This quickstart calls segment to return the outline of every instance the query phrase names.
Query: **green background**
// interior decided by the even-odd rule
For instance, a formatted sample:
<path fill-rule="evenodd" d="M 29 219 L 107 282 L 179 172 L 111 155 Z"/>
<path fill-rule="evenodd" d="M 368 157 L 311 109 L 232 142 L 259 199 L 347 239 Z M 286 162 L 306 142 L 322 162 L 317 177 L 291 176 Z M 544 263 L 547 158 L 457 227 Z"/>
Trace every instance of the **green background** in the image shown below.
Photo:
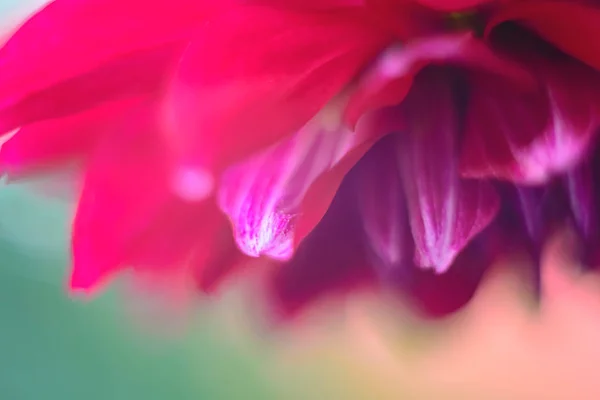
<path fill-rule="evenodd" d="M 34 196 L 22 187 L 3 186 L 0 191 L 0 322 L 0 398 L 8 400 L 51 399 L 190 399 L 271 399 L 267 376 L 261 375 L 259 361 L 243 352 L 229 340 L 221 340 L 217 321 L 210 316 L 199 315 L 198 320 L 185 334 L 175 337 L 152 336 L 141 331 L 139 325 L 131 322 L 121 306 L 123 299 L 110 292 L 90 302 L 67 297 L 63 282 L 67 260 L 67 208 L 59 202 Z"/>

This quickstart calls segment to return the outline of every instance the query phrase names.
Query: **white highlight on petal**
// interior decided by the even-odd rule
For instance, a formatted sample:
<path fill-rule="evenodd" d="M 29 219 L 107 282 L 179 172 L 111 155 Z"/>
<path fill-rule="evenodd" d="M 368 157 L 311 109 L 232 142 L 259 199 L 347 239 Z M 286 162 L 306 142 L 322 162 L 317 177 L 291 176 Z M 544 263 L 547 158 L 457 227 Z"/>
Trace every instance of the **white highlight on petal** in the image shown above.
<path fill-rule="evenodd" d="M 588 113 L 579 112 L 590 117 L 585 126 L 580 126 L 574 121 L 566 114 L 552 88 L 548 87 L 548 99 L 551 118 L 545 131 L 524 150 L 512 148 L 521 173 L 527 184 L 539 184 L 547 182 L 551 177 L 569 170 L 578 163 L 587 150 L 593 136 L 592 134 L 599 124 L 595 115 L 594 105 L 588 104 Z"/>

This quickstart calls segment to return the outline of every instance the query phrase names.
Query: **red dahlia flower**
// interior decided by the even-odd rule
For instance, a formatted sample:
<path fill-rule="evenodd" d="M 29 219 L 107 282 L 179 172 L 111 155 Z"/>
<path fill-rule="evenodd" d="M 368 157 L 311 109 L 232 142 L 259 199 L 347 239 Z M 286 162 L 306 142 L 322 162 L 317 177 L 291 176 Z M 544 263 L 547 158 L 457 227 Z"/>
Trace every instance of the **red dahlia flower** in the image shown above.
<path fill-rule="evenodd" d="M 496 248 L 492 239 L 499 232 L 521 232 L 535 257 L 550 227 L 571 220 L 579 233 L 590 263 L 597 240 L 595 136 L 600 122 L 600 49 L 591 38 L 600 37 L 600 7 L 592 1 L 370 0 L 280 1 L 126 0 L 55 0 L 24 23 L 0 50 L 0 132 L 18 130 L 0 149 L 2 172 L 12 180 L 71 167 L 78 171 L 79 198 L 73 224 L 73 265 L 71 289 L 89 291 L 123 267 L 132 267 L 139 278 L 149 276 L 167 286 L 210 288 L 220 278 L 252 258 L 265 257 L 278 265 L 264 271 L 273 299 L 293 311 L 321 293 L 365 283 L 399 287 L 435 314 L 450 312 L 468 300 Z"/>

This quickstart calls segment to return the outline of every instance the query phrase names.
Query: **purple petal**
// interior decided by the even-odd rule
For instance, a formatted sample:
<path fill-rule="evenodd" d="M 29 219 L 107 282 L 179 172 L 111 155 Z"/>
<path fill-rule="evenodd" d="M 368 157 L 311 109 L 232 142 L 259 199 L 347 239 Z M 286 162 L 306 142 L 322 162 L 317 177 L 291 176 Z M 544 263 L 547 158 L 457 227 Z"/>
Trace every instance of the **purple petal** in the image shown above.
<path fill-rule="evenodd" d="M 597 208 L 598 200 L 595 192 L 593 171 L 589 162 L 583 162 L 580 166 L 574 168 L 565 175 L 565 183 L 569 197 L 571 212 L 575 225 L 580 234 L 585 240 L 589 240 L 597 234 L 598 217 L 597 212 Z"/>
<path fill-rule="evenodd" d="M 470 89 L 463 144 L 461 150 L 461 173 L 463 177 L 480 179 L 489 177 L 520 181 L 526 180 L 517 161 L 520 152 L 527 148 L 543 130 L 547 123 L 546 102 L 539 91 L 525 91 L 503 80 L 483 74 L 472 74 L 469 78 Z"/>
<path fill-rule="evenodd" d="M 294 229 L 302 199 L 312 183 L 320 174 L 334 166 L 351 146 L 354 136 L 351 132 L 341 128 L 333 132 L 315 124 L 309 124 L 291 138 L 257 155 L 246 161 L 231 167 L 223 173 L 218 199 L 220 208 L 228 215 L 233 225 L 237 245 L 246 254 L 253 257 L 264 255 L 280 260 L 287 260 L 292 257 L 294 249 Z"/>
<path fill-rule="evenodd" d="M 398 158 L 401 168 L 402 178 L 408 206 L 410 224 L 415 243 L 415 263 L 424 268 L 431 268 L 439 273 L 446 272 L 458 254 L 469 242 L 476 235 L 490 223 L 499 209 L 499 199 L 493 187 L 488 182 L 460 180 L 457 162 L 458 112 L 451 85 L 451 77 L 445 74 L 423 74 L 407 98 L 403 109 L 410 131 L 402 136 L 398 149 Z"/>
<path fill-rule="evenodd" d="M 548 182 L 553 176 L 563 173 L 576 165 L 587 151 L 594 133 L 600 125 L 600 74 L 586 66 L 569 61 L 550 66 L 537 62 L 531 66 L 540 79 L 542 88 L 537 95 L 520 92 L 509 85 L 481 76 L 472 78 L 472 91 L 467 119 L 467 128 L 461 166 L 464 177 L 498 177 L 525 184 Z"/>
<path fill-rule="evenodd" d="M 559 224 L 563 222 L 568 209 L 561 188 L 554 183 L 540 186 L 516 186 L 516 202 L 520 211 L 512 217 L 522 223 L 513 227 L 522 230 L 522 232 L 517 231 L 513 233 L 525 247 L 533 259 L 533 263 L 529 266 L 532 278 L 534 295 L 539 300 L 542 291 L 541 282 L 541 256 L 544 245 Z"/>
<path fill-rule="evenodd" d="M 386 276 L 408 263 L 412 264 L 413 244 L 411 239 L 406 211 L 406 206 L 395 151 L 397 132 L 383 139 L 378 143 L 364 156 L 356 167 L 356 192 L 359 213 L 361 217 L 367 242 L 375 258 L 374 263 L 384 269 Z"/>
<path fill-rule="evenodd" d="M 294 256 L 289 262 L 277 267 L 270 278 L 271 300 L 280 317 L 291 317 L 295 315 L 311 302 L 322 296 L 329 294 L 341 294 L 361 286 L 365 286 L 373 282 L 373 271 L 367 260 L 360 218 L 356 208 L 354 178 L 352 170 L 338 191 L 329 209 L 322 220 L 300 245 Z"/>
<path fill-rule="evenodd" d="M 575 229 L 579 237 L 579 258 L 583 265 L 588 267 L 597 265 L 600 260 L 600 252 L 597 245 L 600 239 L 600 231 L 599 226 L 600 220 L 600 216 L 598 212 L 598 205 L 600 201 L 600 194 L 598 190 L 599 175 L 598 170 L 598 156 L 585 160 L 577 167 L 566 173 L 563 179 L 568 198 L 570 209 L 570 216 Z"/>

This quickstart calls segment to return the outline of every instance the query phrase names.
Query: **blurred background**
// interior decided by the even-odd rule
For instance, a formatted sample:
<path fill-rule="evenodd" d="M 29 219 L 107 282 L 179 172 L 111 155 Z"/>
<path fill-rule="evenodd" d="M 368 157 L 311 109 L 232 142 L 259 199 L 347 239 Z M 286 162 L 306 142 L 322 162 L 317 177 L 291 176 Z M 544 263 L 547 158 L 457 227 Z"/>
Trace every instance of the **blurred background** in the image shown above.
<path fill-rule="evenodd" d="M 218 298 L 200 304 L 183 328 L 163 333 L 142 318 L 132 321 L 131 302 L 114 288 L 91 302 L 69 297 L 64 289 L 64 278 L 68 264 L 68 235 L 70 210 L 67 203 L 43 196 L 26 185 L 0 185 L 0 400 L 74 399 L 101 400 L 221 399 L 332 400 L 370 399 L 463 400 L 600 399 L 600 279 L 594 275 L 576 275 L 558 241 L 550 247 L 544 263 L 545 302 L 535 309 L 526 298 L 518 276 L 510 272 L 519 268 L 503 268 L 489 276 L 469 307 L 451 319 L 434 323 L 422 322 L 384 300 L 362 294 L 349 301 L 322 304 L 301 323 L 276 331 L 268 330 L 255 317 L 244 286 L 236 283 Z M 41 0 L 0 0 L 0 29 L 6 31 L 40 4 Z"/>

